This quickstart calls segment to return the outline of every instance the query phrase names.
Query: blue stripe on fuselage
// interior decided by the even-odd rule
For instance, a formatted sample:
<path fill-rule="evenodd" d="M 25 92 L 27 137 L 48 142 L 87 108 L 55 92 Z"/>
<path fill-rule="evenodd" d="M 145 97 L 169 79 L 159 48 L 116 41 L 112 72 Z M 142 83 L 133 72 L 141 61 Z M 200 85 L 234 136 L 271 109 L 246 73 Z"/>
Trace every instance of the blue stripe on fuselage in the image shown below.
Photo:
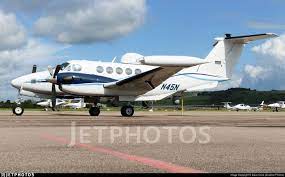
<path fill-rule="evenodd" d="M 73 77 L 73 80 L 67 83 L 63 83 L 66 84 L 91 84 L 91 86 L 93 82 L 95 84 L 98 83 L 103 83 L 101 84 L 117 81 L 116 79 L 108 78 L 110 77 L 100 76 L 92 74 L 77 73 L 71 72 L 66 72 L 64 73 L 59 73 L 57 76 L 58 81 L 62 83 L 64 81 L 63 78 L 66 77 Z M 229 80 L 229 79 L 218 76 L 205 74 L 199 73 L 180 73 L 182 74 L 177 74 L 172 77 L 174 77 L 183 75 L 184 76 L 193 78 L 199 80 L 213 81 L 217 81 L 221 82 Z"/>
<path fill-rule="evenodd" d="M 212 81 L 216 81 L 221 82 L 230 80 L 228 78 L 224 78 L 220 76 L 206 74 L 200 73 L 180 73 L 182 74 L 177 74 L 172 77 L 181 76 L 181 75 L 184 76 L 192 78 L 199 80 Z"/>
<path fill-rule="evenodd" d="M 92 74 L 77 73 L 71 72 L 66 72 L 64 73 L 60 73 L 57 75 L 57 79 L 59 83 L 68 84 L 75 84 L 92 83 L 107 83 L 117 81 L 117 80 L 108 77 L 100 76 Z M 69 78 L 69 81 L 67 81 L 67 79 L 64 78 Z"/>

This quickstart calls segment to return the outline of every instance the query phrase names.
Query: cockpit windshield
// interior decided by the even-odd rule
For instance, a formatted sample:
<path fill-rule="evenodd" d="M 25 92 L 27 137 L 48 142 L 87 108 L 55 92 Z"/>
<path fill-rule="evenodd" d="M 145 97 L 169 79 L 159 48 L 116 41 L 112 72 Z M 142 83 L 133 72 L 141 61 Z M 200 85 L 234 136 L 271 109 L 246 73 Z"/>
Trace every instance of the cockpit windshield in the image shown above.
<path fill-rule="evenodd" d="M 71 63 L 65 62 L 61 64 L 61 69 L 63 70 Z"/>

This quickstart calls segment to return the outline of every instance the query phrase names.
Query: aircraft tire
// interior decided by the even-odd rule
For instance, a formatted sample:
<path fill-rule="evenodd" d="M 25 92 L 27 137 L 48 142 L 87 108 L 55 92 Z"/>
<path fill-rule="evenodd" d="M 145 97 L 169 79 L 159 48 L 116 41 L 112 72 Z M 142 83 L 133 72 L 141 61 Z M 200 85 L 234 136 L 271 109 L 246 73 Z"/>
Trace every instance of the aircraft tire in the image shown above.
<path fill-rule="evenodd" d="M 17 116 L 21 116 L 24 112 L 24 108 L 22 106 L 16 105 L 18 106 L 13 107 L 13 114 L 15 114 Z"/>
<path fill-rule="evenodd" d="M 134 108 L 131 106 L 123 106 L 121 109 L 121 115 L 125 117 L 132 117 L 134 113 Z"/>
<path fill-rule="evenodd" d="M 90 117 L 91 116 L 99 116 L 100 112 L 100 108 L 98 107 L 91 107 L 89 110 Z"/>

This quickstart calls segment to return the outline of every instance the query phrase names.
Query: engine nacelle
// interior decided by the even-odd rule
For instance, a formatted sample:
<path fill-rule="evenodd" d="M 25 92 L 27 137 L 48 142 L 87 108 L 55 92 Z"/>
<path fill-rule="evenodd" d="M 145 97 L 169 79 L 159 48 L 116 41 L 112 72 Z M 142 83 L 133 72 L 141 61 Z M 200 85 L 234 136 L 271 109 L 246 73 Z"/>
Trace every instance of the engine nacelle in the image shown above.
<path fill-rule="evenodd" d="M 19 93 L 20 95 L 24 96 L 33 97 L 37 97 L 37 95 L 33 92 L 28 91 L 21 89 Z"/>
<path fill-rule="evenodd" d="M 142 63 L 142 64 L 154 66 L 167 66 L 188 67 L 199 65 L 207 63 L 205 60 L 198 58 L 194 57 L 180 56 L 146 56 L 138 60 Z"/>

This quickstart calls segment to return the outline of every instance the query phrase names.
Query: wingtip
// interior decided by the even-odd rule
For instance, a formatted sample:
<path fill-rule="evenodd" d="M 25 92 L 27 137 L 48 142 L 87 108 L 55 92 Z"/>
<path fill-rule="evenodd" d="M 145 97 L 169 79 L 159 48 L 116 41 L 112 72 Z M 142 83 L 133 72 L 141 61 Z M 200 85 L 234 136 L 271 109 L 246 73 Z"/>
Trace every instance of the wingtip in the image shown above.
<path fill-rule="evenodd" d="M 275 33 L 266 33 L 266 34 L 271 36 L 274 37 L 278 37 L 280 36 Z"/>

